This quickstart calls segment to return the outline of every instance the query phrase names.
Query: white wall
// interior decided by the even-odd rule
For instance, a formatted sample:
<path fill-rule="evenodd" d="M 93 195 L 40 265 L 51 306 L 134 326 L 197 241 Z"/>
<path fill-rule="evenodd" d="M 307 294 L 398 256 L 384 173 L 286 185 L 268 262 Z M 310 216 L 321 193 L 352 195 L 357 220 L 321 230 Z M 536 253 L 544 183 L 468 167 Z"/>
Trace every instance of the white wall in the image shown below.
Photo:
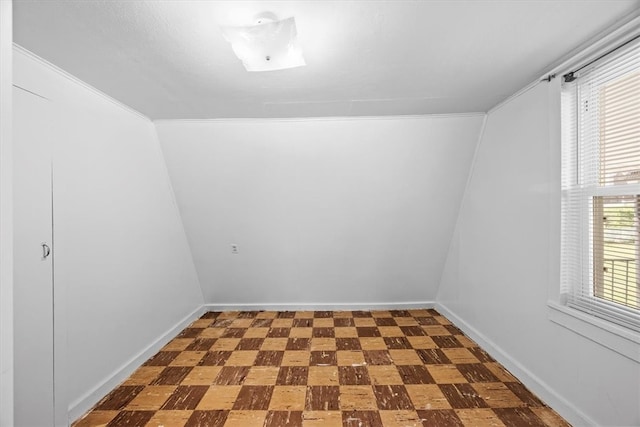
<path fill-rule="evenodd" d="M 50 99 L 58 125 L 52 136 L 54 148 L 54 253 L 56 305 L 57 321 L 65 326 L 67 375 L 55 380 L 65 382 L 72 415 L 79 415 L 105 393 L 126 370 L 135 367 L 127 365 L 202 305 L 203 299 L 175 202 L 153 124 L 147 119 L 127 109 L 20 50 L 16 50 L 14 57 L 14 76 L 16 84 Z M 17 336 L 16 340 L 30 340 L 30 336 Z"/>
<path fill-rule="evenodd" d="M 331 306 L 420 303 L 434 299 L 464 185 L 483 115 L 468 116 L 405 118 L 203 121 L 159 121 L 156 125 L 207 303 L 219 305 L 254 304 L 258 306 L 320 304 Z M 231 255 L 230 244 L 239 244 L 239 254 Z"/>
<path fill-rule="evenodd" d="M 12 204 L 12 76 L 12 1 L 0 1 L 0 91 L 1 95 L 0 100 L 0 236 L 0 303 L 0 427 L 8 427 L 13 426 L 13 272 L 12 249 L 13 245 Z"/>
<path fill-rule="evenodd" d="M 623 426 L 640 425 L 640 364 L 550 321 L 547 300 L 557 297 L 559 286 L 559 137 L 558 133 L 559 101 L 559 85 L 557 79 L 551 84 L 540 84 L 489 114 L 462 206 L 437 298 L 453 321 L 489 347 L 490 351 L 539 395 L 576 425 L 590 424 Z"/>

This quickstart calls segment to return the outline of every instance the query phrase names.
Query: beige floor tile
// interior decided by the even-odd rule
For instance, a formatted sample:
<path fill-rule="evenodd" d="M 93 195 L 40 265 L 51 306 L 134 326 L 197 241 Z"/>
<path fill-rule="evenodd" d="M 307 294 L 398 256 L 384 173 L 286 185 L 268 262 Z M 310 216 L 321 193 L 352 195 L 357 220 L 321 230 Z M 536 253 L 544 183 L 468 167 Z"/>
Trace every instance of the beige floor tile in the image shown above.
<path fill-rule="evenodd" d="M 207 391 L 195 409 L 199 410 L 230 410 L 234 405 L 236 398 L 240 391 L 241 387 L 239 384 L 235 386 L 211 386 Z"/>
<path fill-rule="evenodd" d="M 443 409 L 452 409 L 448 401 L 437 385 L 433 384 L 421 384 L 419 385 L 405 385 L 407 391 L 416 410 Z"/>
<path fill-rule="evenodd" d="M 306 386 L 276 386 L 273 391 L 270 403 L 269 410 L 288 411 L 303 411 L 305 408 Z"/>
<path fill-rule="evenodd" d="M 355 410 L 377 410 L 377 402 L 371 386 L 340 386 L 340 408 L 342 411 Z"/>

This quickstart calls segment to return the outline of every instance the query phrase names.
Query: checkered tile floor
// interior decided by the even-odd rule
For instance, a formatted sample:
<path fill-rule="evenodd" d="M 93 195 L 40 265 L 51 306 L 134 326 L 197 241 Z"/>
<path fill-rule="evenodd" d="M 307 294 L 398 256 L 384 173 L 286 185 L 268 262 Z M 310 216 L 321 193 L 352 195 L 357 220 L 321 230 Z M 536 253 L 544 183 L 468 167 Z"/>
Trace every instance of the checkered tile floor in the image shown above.
<path fill-rule="evenodd" d="M 194 322 L 100 402 L 73 426 L 134 426 L 279 427 L 292 426 L 315 427 L 506 426 L 568 426 L 566 422 L 537 398 L 499 364 L 434 309 L 423 310 L 355 312 L 209 312 Z"/>

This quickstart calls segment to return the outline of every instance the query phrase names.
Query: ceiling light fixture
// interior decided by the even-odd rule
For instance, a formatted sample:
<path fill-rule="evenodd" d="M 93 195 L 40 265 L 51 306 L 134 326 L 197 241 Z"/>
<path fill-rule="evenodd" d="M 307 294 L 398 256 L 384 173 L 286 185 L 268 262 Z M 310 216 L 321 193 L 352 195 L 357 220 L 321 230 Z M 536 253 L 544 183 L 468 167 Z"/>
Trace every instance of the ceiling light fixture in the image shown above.
<path fill-rule="evenodd" d="M 256 25 L 244 26 L 222 26 L 221 30 L 225 38 L 232 46 L 234 53 L 242 62 L 247 71 L 271 71 L 297 67 L 306 65 L 298 42 L 296 26 L 294 17 L 278 20 L 273 13 L 266 12 L 256 16 Z"/>

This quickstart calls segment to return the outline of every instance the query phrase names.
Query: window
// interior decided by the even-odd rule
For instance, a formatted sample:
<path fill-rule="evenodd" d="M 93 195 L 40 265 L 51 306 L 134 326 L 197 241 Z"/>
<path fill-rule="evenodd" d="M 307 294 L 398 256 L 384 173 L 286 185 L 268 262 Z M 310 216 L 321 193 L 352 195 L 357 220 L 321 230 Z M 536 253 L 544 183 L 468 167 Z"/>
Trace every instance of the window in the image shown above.
<path fill-rule="evenodd" d="M 575 73 L 576 80 L 563 83 L 562 97 L 563 125 L 562 150 L 562 293 L 569 306 L 640 332 L 640 90 L 640 41 L 635 41 Z"/>

